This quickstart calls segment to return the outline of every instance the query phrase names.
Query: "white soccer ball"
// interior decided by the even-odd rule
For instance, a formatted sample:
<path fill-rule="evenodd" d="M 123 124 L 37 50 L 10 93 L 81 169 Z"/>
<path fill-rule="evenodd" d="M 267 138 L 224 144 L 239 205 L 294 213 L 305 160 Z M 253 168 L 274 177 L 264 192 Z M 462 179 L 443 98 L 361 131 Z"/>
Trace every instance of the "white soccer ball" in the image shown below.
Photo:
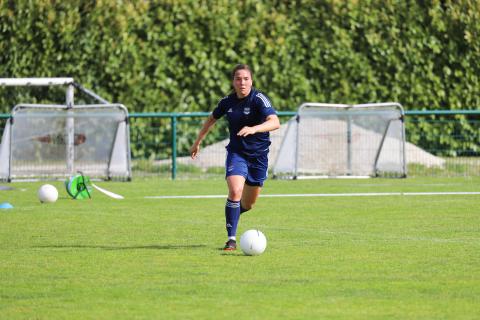
<path fill-rule="evenodd" d="M 265 250 L 267 245 L 267 240 L 265 236 L 261 231 L 257 230 L 249 230 L 242 234 L 240 241 L 240 246 L 245 255 L 258 255 L 262 254 Z"/>
<path fill-rule="evenodd" d="M 51 203 L 55 202 L 58 198 L 58 192 L 56 188 L 52 185 L 48 184 L 43 184 L 39 189 L 37 194 L 40 201 L 40 202 L 45 203 Z"/>

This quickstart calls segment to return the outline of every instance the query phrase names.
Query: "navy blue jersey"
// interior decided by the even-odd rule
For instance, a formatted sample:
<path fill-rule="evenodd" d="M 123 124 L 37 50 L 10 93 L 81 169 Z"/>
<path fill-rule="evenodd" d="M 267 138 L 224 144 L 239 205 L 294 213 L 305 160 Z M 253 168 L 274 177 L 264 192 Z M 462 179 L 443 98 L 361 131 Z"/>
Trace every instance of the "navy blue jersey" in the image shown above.
<path fill-rule="evenodd" d="M 226 149 L 230 152 L 235 152 L 249 156 L 254 156 L 267 154 L 269 150 L 270 140 L 269 132 L 259 132 L 245 137 L 237 136 L 237 134 L 243 127 L 247 126 L 252 127 L 263 123 L 269 115 L 274 115 L 276 112 L 268 98 L 265 95 L 253 88 L 247 97 L 240 99 L 233 93 L 223 98 L 212 112 L 213 118 L 218 119 L 225 115 L 229 125 L 230 141 Z"/>

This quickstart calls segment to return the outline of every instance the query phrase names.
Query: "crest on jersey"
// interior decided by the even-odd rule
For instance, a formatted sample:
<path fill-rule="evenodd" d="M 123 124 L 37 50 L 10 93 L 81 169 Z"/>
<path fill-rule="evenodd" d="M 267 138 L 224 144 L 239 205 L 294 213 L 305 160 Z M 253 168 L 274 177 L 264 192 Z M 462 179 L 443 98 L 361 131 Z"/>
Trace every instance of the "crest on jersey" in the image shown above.
<path fill-rule="evenodd" d="M 247 115 L 250 113 L 250 107 L 245 107 L 243 111 L 244 114 Z"/>

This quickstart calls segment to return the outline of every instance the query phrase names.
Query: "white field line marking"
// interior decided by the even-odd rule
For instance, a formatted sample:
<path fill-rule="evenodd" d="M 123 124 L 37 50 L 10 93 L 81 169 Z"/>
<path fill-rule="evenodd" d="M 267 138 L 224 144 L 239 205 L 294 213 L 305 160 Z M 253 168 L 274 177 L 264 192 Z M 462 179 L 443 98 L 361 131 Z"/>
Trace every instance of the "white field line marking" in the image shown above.
<path fill-rule="evenodd" d="M 358 197 L 381 196 L 421 196 L 444 195 L 480 195 L 480 192 L 392 192 L 388 193 L 332 193 L 300 194 L 273 194 L 259 195 L 263 198 L 286 197 Z M 227 195 L 187 195 L 183 196 L 177 195 L 179 196 L 146 196 L 143 198 L 150 199 L 204 199 L 221 198 L 225 198 Z"/>

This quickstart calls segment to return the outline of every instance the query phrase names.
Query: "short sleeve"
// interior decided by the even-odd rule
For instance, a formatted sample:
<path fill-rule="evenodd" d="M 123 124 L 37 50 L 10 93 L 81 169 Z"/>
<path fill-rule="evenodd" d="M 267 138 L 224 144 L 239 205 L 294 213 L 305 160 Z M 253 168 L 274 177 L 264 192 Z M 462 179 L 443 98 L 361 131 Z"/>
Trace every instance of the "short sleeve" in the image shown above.
<path fill-rule="evenodd" d="M 256 95 L 257 104 L 259 108 L 260 113 L 264 116 L 267 117 L 267 116 L 276 114 L 276 110 L 275 110 L 267 96 L 260 92 L 259 91 Z"/>
<path fill-rule="evenodd" d="M 222 98 L 217 105 L 217 107 L 213 110 L 212 114 L 214 118 L 218 120 L 219 119 L 226 113 L 226 103 L 227 97 Z"/>

